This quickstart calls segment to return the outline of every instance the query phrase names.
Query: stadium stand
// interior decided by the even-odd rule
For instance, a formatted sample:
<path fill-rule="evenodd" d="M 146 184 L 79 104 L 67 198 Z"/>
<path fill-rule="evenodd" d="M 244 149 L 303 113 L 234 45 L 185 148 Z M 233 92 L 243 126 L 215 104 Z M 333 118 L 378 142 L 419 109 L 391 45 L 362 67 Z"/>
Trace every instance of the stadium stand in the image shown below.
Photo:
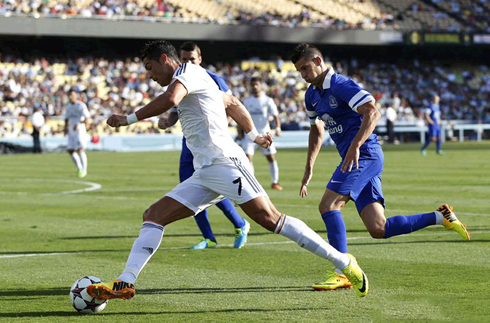
<path fill-rule="evenodd" d="M 110 134 L 116 130 L 105 126 L 104 121 L 112 113 L 130 114 L 161 92 L 161 86 L 147 79 L 146 72 L 138 58 L 122 60 L 86 57 L 62 60 L 50 60 L 39 58 L 26 62 L 10 57 L 0 63 L 0 137 L 18 137 L 30 134 L 30 125 L 26 118 L 34 107 L 41 107 L 49 118 L 44 131 L 46 135 L 62 135 L 64 108 L 67 102 L 67 91 L 72 87 L 80 91 L 92 114 L 91 132 L 95 134 Z M 400 121 L 410 124 L 420 124 L 421 109 L 427 106 L 431 93 L 440 93 L 443 119 L 452 120 L 466 120 L 476 122 L 490 122 L 490 112 L 488 99 L 490 95 L 490 78 L 487 66 L 444 66 L 440 63 L 412 61 L 401 64 L 392 64 L 381 62 L 366 62 L 353 60 L 333 63 L 337 72 L 350 76 L 373 94 L 381 107 L 391 103 L 395 92 L 405 102 L 397 107 Z M 217 64 L 208 68 L 224 76 L 234 94 L 243 100 L 250 91 L 248 81 L 254 75 L 260 75 L 267 85 L 267 94 L 274 98 L 279 108 L 284 128 L 288 130 L 298 130 L 308 127 L 303 98 L 306 87 L 291 63 L 284 63 L 279 71 L 275 62 L 245 61 L 240 64 Z M 132 133 L 158 133 L 154 120 L 144 123 L 139 123 L 128 128 L 117 130 Z"/>
<path fill-rule="evenodd" d="M 68 18 L 73 17 L 111 19 L 139 19 L 143 20 L 160 19 L 184 22 L 194 22 L 228 24 L 238 23 L 293 27 L 298 26 L 316 27 L 339 30 L 348 29 L 383 30 L 473 31 L 489 31 L 490 5 L 488 1 L 454 0 L 314 0 L 251 0 L 247 1 L 233 0 L 169 0 L 165 1 L 133 0 L 117 1 L 113 0 L 47 1 L 6 0 L 0 3 L 0 16 L 24 15 L 37 17 L 57 17 Z"/>

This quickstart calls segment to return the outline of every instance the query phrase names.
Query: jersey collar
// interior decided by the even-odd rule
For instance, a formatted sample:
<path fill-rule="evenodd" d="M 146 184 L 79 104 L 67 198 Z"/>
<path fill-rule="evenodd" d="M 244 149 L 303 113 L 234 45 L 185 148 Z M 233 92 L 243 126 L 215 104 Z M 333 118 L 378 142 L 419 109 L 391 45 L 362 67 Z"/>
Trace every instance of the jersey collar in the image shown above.
<path fill-rule="evenodd" d="M 322 85 L 323 89 L 329 89 L 331 86 L 331 79 L 333 75 L 334 74 L 335 74 L 333 67 L 330 67 L 325 77 L 324 81 Z"/>
<path fill-rule="evenodd" d="M 328 70 L 327 74 L 326 74 L 322 85 L 322 89 L 320 90 L 329 89 L 331 86 L 331 79 L 335 72 L 333 68 L 334 67 L 329 67 Z M 313 86 L 316 90 L 317 87 L 313 85 Z"/>

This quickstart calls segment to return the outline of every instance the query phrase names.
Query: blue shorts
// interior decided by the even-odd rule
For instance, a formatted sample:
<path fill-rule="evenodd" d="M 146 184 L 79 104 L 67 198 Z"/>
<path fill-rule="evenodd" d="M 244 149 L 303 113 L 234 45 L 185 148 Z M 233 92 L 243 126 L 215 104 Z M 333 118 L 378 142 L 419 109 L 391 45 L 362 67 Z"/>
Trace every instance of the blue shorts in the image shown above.
<path fill-rule="evenodd" d="M 359 161 L 359 169 L 355 169 L 355 164 L 351 172 L 342 173 L 341 169 L 342 161 L 337 168 L 326 187 L 331 190 L 342 195 L 349 196 L 355 202 L 359 215 L 364 207 L 375 202 L 380 202 L 384 208 L 385 204 L 382 189 L 381 178 L 384 162 L 384 156 L 381 146 L 361 150 Z"/>
<path fill-rule="evenodd" d="M 179 178 L 180 182 L 182 182 L 191 177 L 195 170 L 193 166 L 193 163 L 181 163 L 179 169 Z"/>
<path fill-rule="evenodd" d="M 428 134 L 429 138 L 436 137 L 441 137 L 441 129 L 439 125 L 430 125 L 429 123 L 428 128 Z"/>

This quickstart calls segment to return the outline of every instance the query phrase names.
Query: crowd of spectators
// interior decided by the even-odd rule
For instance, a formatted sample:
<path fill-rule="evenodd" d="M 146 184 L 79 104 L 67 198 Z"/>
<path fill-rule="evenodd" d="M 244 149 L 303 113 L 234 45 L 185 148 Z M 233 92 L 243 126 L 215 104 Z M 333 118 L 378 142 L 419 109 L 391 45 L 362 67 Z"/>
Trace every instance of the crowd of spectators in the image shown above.
<path fill-rule="evenodd" d="M 154 1 L 140 0 L 97 0 L 91 1 L 69 0 L 62 1 L 44 0 L 6 0 L 0 2 L 0 16 L 27 15 L 37 17 L 71 17 L 117 19 L 132 19 L 151 20 L 160 19 L 178 21 L 197 21 L 223 24 L 236 23 L 259 25 L 284 26 L 291 27 L 303 26 L 336 30 L 356 29 L 377 30 L 392 30 L 401 28 L 399 23 L 405 19 L 395 7 L 392 12 L 381 13 L 376 17 L 367 17 L 356 22 L 346 21 L 339 15 L 333 17 L 317 11 L 313 8 L 305 6 L 301 12 L 295 15 L 283 15 L 278 12 L 265 11 L 261 13 L 255 12 L 248 12 L 227 7 L 219 0 L 215 0 L 217 6 L 225 6 L 225 13 L 221 16 L 204 16 L 197 12 L 191 12 L 193 8 L 183 8 L 176 2 L 161 0 Z M 477 27 L 489 31 L 490 11 L 488 0 L 470 1 L 440 0 L 432 0 L 433 6 L 423 5 L 424 9 L 433 12 L 433 25 L 424 25 L 428 30 L 437 31 L 459 31 L 463 30 L 472 31 L 475 22 Z M 467 22 L 463 28 L 459 23 L 442 27 L 437 22 L 448 17 L 449 13 L 456 16 Z M 422 10 L 422 4 L 414 2 L 412 11 Z M 346 12 L 350 11 L 357 12 L 353 8 L 346 6 Z M 364 2 L 364 0 L 351 0 L 349 4 L 356 2 Z M 296 5 L 292 1 L 290 5 Z"/>
<path fill-rule="evenodd" d="M 479 0 L 475 1 L 469 0 L 464 1 L 448 0 L 431 0 L 431 2 L 441 8 L 443 8 L 449 13 L 460 18 L 462 20 L 468 22 L 471 26 L 466 30 L 470 31 L 474 30 L 478 28 L 487 32 L 490 32 L 490 0 Z"/>
<path fill-rule="evenodd" d="M 163 91 L 161 87 L 148 79 L 145 69 L 138 58 L 129 58 L 124 60 L 86 57 L 62 61 L 39 58 L 25 63 L 11 57 L 0 62 L 0 136 L 17 137 L 30 132 L 26 120 L 35 108 L 41 108 L 46 118 L 60 122 L 48 122 L 43 130 L 48 135 L 62 135 L 64 109 L 68 101 L 67 93 L 70 88 L 76 89 L 87 104 L 91 113 L 90 131 L 95 134 L 107 134 L 119 131 L 105 126 L 104 120 L 112 113 L 130 114 Z M 349 76 L 374 95 L 382 112 L 388 106 L 394 107 L 398 114 L 398 123 L 418 125 L 422 122 L 421 114 L 428 105 L 430 96 L 436 93 L 441 97 L 442 118 L 448 120 L 465 120 L 473 122 L 490 122 L 490 74 L 487 66 L 476 66 L 463 68 L 447 67 L 437 62 L 420 62 L 416 60 L 397 64 L 378 62 L 364 62 L 354 60 L 333 62 L 333 67 L 339 73 Z M 254 76 L 260 75 L 266 85 L 268 95 L 274 99 L 279 108 L 284 130 L 307 129 L 308 125 L 304 102 L 305 83 L 294 69 L 288 68 L 280 61 L 277 68 L 241 68 L 240 64 L 226 63 L 206 66 L 211 70 L 223 76 L 236 96 L 243 100 L 250 92 L 249 80 Z M 155 121 L 135 124 L 127 131 L 134 133 L 147 133 L 158 132 Z"/>

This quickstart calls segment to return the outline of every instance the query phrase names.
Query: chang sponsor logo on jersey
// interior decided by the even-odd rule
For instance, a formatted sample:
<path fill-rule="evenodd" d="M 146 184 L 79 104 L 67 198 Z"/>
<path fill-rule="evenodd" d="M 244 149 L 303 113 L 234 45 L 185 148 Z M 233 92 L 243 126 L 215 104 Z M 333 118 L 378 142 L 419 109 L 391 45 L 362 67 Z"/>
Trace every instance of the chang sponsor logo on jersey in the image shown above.
<path fill-rule="evenodd" d="M 324 113 L 321 118 L 326 126 L 328 131 L 330 135 L 337 133 L 341 133 L 343 132 L 343 128 L 342 125 L 337 125 L 336 121 L 328 114 Z"/>

